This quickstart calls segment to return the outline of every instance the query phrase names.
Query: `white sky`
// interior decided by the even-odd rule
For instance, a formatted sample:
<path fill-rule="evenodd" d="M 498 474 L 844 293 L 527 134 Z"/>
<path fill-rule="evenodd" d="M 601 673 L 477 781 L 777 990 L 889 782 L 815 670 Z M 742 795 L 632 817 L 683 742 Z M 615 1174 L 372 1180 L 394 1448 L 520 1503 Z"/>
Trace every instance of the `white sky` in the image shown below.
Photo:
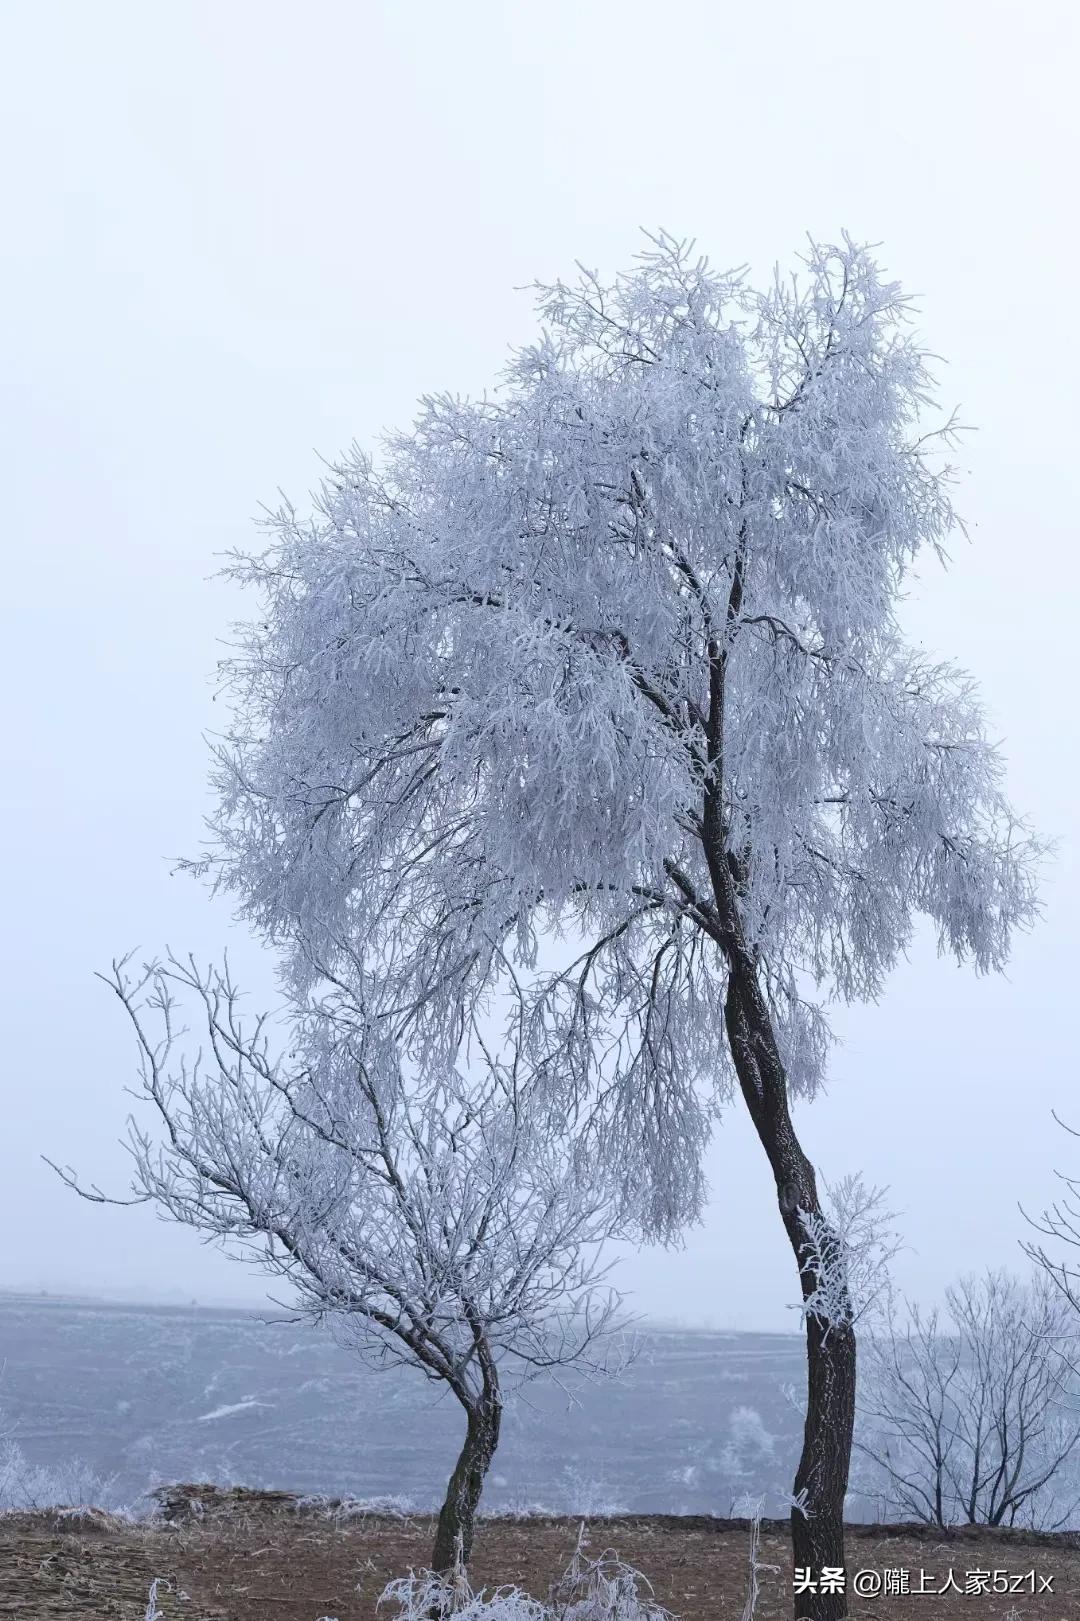
<path fill-rule="evenodd" d="M 253 541 L 250 518 L 282 488 L 302 507 L 324 456 L 408 421 L 422 390 L 481 390 L 533 324 L 526 283 L 586 264 L 611 272 L 628 263 L 641 225 L 693 235 L 718 265 L 791 263 L 807 233 L 881 241 L 884 263 L 920 298 L 922 331 L 948 362 L 943 395 L 980 429 L 964 449 L 972 545 L 957 541 L 950 575 L 931 570 L 911 616 L 920 638 L 977 673 L 1011 763 L 1012 796 L 1061 847 L 1046 884 L 1046 922 L 1019 945 L 1007 980 L 980 981 L 919 947 L 879 1007 L 845 1014 L 830 1094 L 802 1113 L 805 1142 L 827 1177 L 861 1167 L 904 1215 L 900 1283 L 928 1299 L 961 1269 L 1018 1261 L 1019 1199 L 1039 1208 L 1076 1147 L 1050 1121 L 1051 1106 L 1079 1121 L 1077 1043 L 1076 396 L 1075 9 L 1063 3 L 733 4 L 689 0 L 399 1 L 184 0 L 170 5 L 44 2 L 2 7 L 5 249 L 2 258 L 3 654 L 3 1128 L 0 1134 L 0 1285 L 260 1299 L 261 1283 L 148 1212 L 92 1209 L 65 1192 L 37 1158 L 44 1151 L 115 1188 L 133 1056 L 120 1010 L 91 974 L 129 946 L 231 950 L 254 999 L 271 994 L 268 962 L 167 858 L 199 847 L 216 644 L 238 604 L 211 576 L 217 552 Z M 709 1158 L 715 1203 L 682 1252 L 628 1258 L 620 1280 L 646 1313 L 745 1327 L 791 1327 L 795 1282 L 763 1154 L 735 1109 Z"/>

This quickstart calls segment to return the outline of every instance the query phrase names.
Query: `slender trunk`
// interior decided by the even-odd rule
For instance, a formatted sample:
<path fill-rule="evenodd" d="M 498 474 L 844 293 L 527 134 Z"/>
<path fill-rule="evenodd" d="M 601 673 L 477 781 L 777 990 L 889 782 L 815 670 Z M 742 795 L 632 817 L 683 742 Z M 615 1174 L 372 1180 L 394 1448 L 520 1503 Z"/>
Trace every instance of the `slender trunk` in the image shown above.
<path fill-rule="evenodd" d="M 709 622 L 709 696 L 706 735 L 709 773 L 702 804 L 702 845 L 714 895 L 713 929 L 728 966 L 725 1022 L 733 1062 L 745 1102 L 773 1170 L 781 1216 L 796 1259 L 804 1303 L 813 1294 L 817 1280 L 804 1252 L 807 1238 L 799 1212 L 821 1218 L 814 1170 L 799 1142 L 790 1117 L 787 1077 L 753 955 L 743 931 L 738 894 L 747 883 L 744 862 L 730 843 L 724 795 L 724 746 L 728 664 L 746 590 L 747 526 L 740 527 L 722 637 Z M 804 1442 L 793 1490 L 798 1503 L 791 1516 L 794 1565 L 819 1583 L 824 1567 L 845 1571 L 843 1514 L 854 1429 L 856 1355 L 851 1315 L 832 1325 L 806 1316 L 808 1380 Z M 844 1621 L 848 1614 L 847 1594 L 819 1591 L 795 1595 L 795 1621 Z M 746 466 L 743 462 L 742 499 L 746 494 Z"/>
<path fill-rule="evenodd" d="M 459 1537 L 461 1563 L 467 1565 L 472 1553 L 476 1515 L 486 1475 L 498 1444 L 501 1416 L 500 1398 L 496 1393 L 480 1397 L 466 1409 L 468 1415 L 465 1441 L 451 1477 L 439 1517 L 432 1559 L 432 1570 L 440 1575 L 450 1572 L 455 1568 Z"/>
<path fill-rule="evenodd" d="M 826 1566 L 845 1571 L 844 1519 L 854 1415 L 856 1360 L 855 1334 L 850 1324 L 827 1326 L 812 1318 L 807 1320 L 808 1394 L 803 1448 L 794 1484 L 795 1496 L 805 1493 L 806 1514 L 792 1508 L 793 1563 L 797 1567 L 810 1570 L 816 1579 Z M 846 1593 L 821 1593 L 796 1596 L 795 1614 L 799 1621 L 839 1621 L 848 1614 Z"/>
<path fill-rule="evenodd" d="M 943 1500 L 943 1466 L 940 1458 L 935 1461 L 935 1481 L 934 1506 L 936 1523 L 941 1529 L 945 1527 Z"/>
<path fill-rule="evenodd" d="M 828 1323 L 809 1315 L 806 1321 L 807 1365 L 807 1401 L 803 1448 L 794 1482 L 794 1495 L 804 1506 L 791 1509 L 793 1564 L 820 1585 L 822 1569 L 845 1570 L 843 1514 L 854 1428 L 856 1349 L 851 1321 Z M 817 1279 L 806 1263 L 806 1234 L 799 1212 L 821 1216 L 814 1171 L 799 1142 L 790 1119 L 786 1079 L 767 1008 L 752 970 L 744 964 L 731 964 L 725 1014 L 731 1050 L 742 1094 L 775 1176 L 780 1213 L 798 1265 L 804 1301 L 813 1293 Z M 795 1621 L 842 1621 L 848 1615 L 847 1592 L 807 1592 L 794 1595 Z"/>

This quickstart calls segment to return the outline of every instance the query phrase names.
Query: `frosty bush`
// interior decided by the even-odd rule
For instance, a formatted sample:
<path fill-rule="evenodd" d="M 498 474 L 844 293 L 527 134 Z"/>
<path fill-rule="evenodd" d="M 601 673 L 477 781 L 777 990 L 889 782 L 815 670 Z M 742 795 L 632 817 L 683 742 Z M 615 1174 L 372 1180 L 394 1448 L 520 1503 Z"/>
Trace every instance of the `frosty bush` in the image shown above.
<path fill-rule="evenodd" d="M 474 1594 L 464 1575 L 457 1580 L 448 1580 L 428 1571 L 391 1582 L 380 1597 L 379 1604 L 390 1602 L 398 1605 L 394 1621 L 438 1621 L 453 1616 L 455 1621 L 549 1621 L 549 1613 L 544 1606 L 515 1587 L 500 1587 L 487 1596 L 486 1589 Z"/>
<path fill-rule="evenodd" d="M 100 1476 L 80 1460 L 73 1459 L 52 1467 L 32 1464 L 17 1443 L 8 1436 L 0 1436 L 0 1513 L 31 1513 L 54 1509 L 80 1509 L 95 1508 L 114 1511 L 120 1507 L 112 1479 Z"/>
<path fill-rule="evenodd" d="M 444 1579 L 425 1571 L 390 1583 L 378 1602 L 395 1602 L 399 1607 L 393 1621 L 439 1621 L 452 1616 L 455 1621 L 674 1621 L 669 1612 L 652 1601 L 650 1585 L 641 1573 L 608 1550 L 593 1560 L 586 1555 L 587 1540 L 582 1526 L 574 1554 L 564 1574 L 551 1589 L 546 1604 L 531 1598 L 516 1587 L 501 1587 L 488 1596 L 484 1590 L 474 1593 L 461 1567 Z"/>
<path fill-rule="evenodd" d="M 627 1512 L 626 1504 L 617 1497 L 617 1487 L 607 1480 L 599 1466 L 579 1459 L 567 1464 L 562 1470 L 558 1490 L 559 1513 L 590 1518 L 613 1515 Z"/>
<path fill-rule="evenodd" d="M 729 1420 L 729 1438 L 721 1455 L 721 1464 L 724 1470 L 733 1477 L 742 1477 L 760 1470 L 761 1466 L 775 1460 L 775 1440 L 766 1428 L 759 1412 L 754 1408 L 743 1405 L 734 1409 Z"/>
<path fill-rule="evenodd" d="M 670 1613 L 652 1601 L 650 1585 L 641 1573 L 610 1551 L 606 1551 L 593 1561 L 585 1557 L 586 1539 L 583 1526 L 570 1565 L 550 1594 L 550 1621 L 668 1621 Z"/>

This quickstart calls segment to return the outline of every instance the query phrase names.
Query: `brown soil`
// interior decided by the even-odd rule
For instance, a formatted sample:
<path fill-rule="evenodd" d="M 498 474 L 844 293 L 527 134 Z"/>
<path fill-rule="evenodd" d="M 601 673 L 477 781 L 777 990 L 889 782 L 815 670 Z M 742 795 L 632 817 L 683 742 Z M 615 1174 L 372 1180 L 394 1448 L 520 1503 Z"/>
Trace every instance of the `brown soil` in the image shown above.
<path fill-rule="evenodd" d="M 431 1520 L 343 1515 L 299 1506 L 286 1495 L 189 1487 L 167 1495 L 164 1523 L 136 1528 L 105 1516 L 22 1516 L 0 1520 L 0 1616 L 39 1621 L 143 1621 L 150 1580 L 160 1578 L 159 1607 L 168 1621 L 374 1621 L 377 1596 L 389 1579 L 426 1564 L 434 1529 Z M 899 1621 L 1003 1621 L 1014 1608 L 1021 1621 L 1080 1621 L 1080 1537 L 967 1532 L 944 1537 L 917 1527 L 856 1527 L 850 1533 L 848 1570 L 907 1571 L 909 1586 L 942 1587 L 951 1568 L 961 1590 L 968 1571 L 1051 1577 L 1054 1593 L 1031 1594 L 1026 1583 L 1012 1594 L 950 1592 L 851 1598 L 851 1617 Z M 589 1522 L 590 1552 L 613 1548 L 649 1576 L 658 1599 L 684 1621 L 738 1620 L 745 1602 L 749 1541 L 746 1523 L 706 1519 L 623 1516 Z M 578 1521 L 496 1519 L 481 1524 L 473 1564 L 473 1584 L 517 1583 L 540 1598 L 566 1565 L 578 1535 Z M 788 1621 L 792 1614 L 792 1579 L 785 1526 L 769 1521 L 763 1530 L 760 1559 L 780 1570 L 764 1572 L 756 1621 Z M 389 1621 L 392 1605 L 378 1613 Z"/>

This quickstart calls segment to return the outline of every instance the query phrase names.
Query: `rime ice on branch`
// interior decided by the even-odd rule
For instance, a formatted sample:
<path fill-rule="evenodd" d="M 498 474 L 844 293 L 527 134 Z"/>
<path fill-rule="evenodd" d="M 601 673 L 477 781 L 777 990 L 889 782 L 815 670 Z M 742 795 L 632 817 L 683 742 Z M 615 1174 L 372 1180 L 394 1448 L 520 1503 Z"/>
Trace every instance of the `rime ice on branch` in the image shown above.
<path fill-rule="evenodd" d="M 941 452 L 954 428 L 922 425 L 934 386 L 903 297 L 856 244 L 811 248 L 801 279 L 754 291 L 741 273 L 715 274 L 685 246 L 661 236 L 627 276 L 540 288 L 541 338 L 515 356 L 493 399 L 426 398 L 413 431 L 391 439 L 379 465 L 355 447 L 325 482 L 310 521 L 286 507 L 269 520 L 269 549 L 232 565 L 260 602 L 225 670 L 234 705 L 231 732 L 218 746 L 211 866 L 247 918 L 276 941 L 302 932 L 368 952 L 414 1053 L 450 1052 L 466 1019 L 513 982 L 525 991 L 522 1072 L 573 1107 L 588 1105 L 602 1151 L 646 1230 L 668 1235 L 701 1208 L 701 1154 L 717 1101 L 741 1093 L 768 1157 L 806 1301 L 820 1289 L 806 1235 L 821 1213 L 814 1176 L 793 1129 L 788 1103 L 820 1085 L 829 1045 L 826 998 L 874 998 L 922 913 L 936 926 L 941 947 L 987 971 L 1003 965 L 1014 929 L 1034 919 L 1036 847 L 1002 796 L 1002 767 L 968 677 L 905 644 L 895 613 L 910 566 L 922 552 L 940 553 L 955 519 Z M 854 1339 L 842 1306 L 839 1327 L 806 1315 L 810 1369 L 806 1443 L 794 1494 L 811 1512 L 793 1521 L 798 1565 L 842 1564 L 841 1518 L 853 1415 Z M 822 1596 L 813 1621 L 843 1614 L 843 1598 Z"/>
<path fill-rule="evenodd" d="M 267 1017 L 245 1028 L 230 975 L 171 958 L 134 978 L 118 963 L 109 982 L 127 1009 L 138 1037 L 143 1098 L 155 1108 L 158 1130 L 130 1123 L 135 1193 L 174 1219 L 249 1255 L 290 1289 L 289 1304 L 328 1324 L 343 1343 L 380 1365 L 404 1363 L 449 1388 L 466 1413 L 466 1439 L 440 1514 L 432 1565 L 443 1572 L 471 1553 L 476 1510 L 498 1439 L 505 1389 L 542 1371 L 601 1368 L 603 1336 L 613 1325 L 618 1298 L 606 1285 L 601 1246 L 613 1228 L 613 1209 L 582 1148 L 564 1132 L 538 1131 L 515 1070 L 490 1054 L 475 1031 L 469 1061 L 416 1071 L 403 1063 L 360 979 L 344 975 L 292 1014 L 290 1054 L 274 1054 Z M 185 996 L 199 1007 L 204 1045 L 196 1055 L 186 1051 L 176 1019 Z"/>

